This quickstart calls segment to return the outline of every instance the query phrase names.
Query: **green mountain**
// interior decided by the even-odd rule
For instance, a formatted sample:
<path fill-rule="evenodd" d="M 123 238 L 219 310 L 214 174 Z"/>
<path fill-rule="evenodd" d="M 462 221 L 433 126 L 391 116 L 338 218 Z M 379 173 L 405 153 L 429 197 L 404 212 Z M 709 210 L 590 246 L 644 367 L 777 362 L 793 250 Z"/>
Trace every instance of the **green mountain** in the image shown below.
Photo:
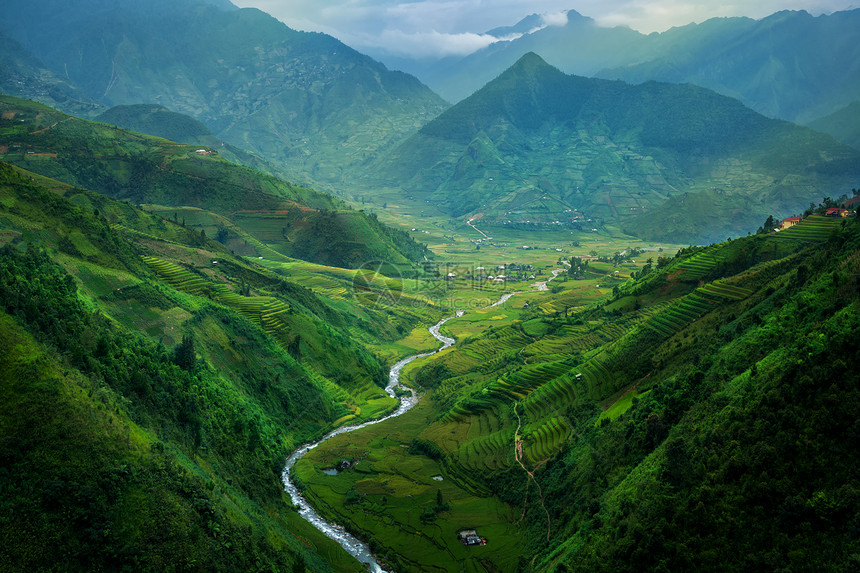
<path fill-rule="evenodd" d="M 96 113 L 101 108 L 67 80 L 49 70 L 32 54 L 11 37 L 0 31 L 0 93 L 13 94 L 59 108 L 76 115 L 86 115 Z"/>
<path fill-rule="evenodd" d="M 805 207 L 812 198 L 839 194 L 857 180 L 860 157 L 855 151 L 822 134 L 759 115 L 736 101 L 695 86 L 651 82 L 638 86 L 566 75 L 529 53 L 514 66 L 472 96 L 443 113 L 392 153 L 377 169 L 383 184 L 402 187 L 409 194 L 437 205 L 452 216 L 481 219 L 483 225 L 572 225 L 589 229 L 607 221 L 620 221 L 627 231 L 654 240 L 689 243 L 707 242 L 754 227 L 770 213 L 788 213 Z"/>
<path fill-rule="evenodd" d="M 599 76 L 636 83 L 652 79 L 662 81 L 693 83 L 739 99 L 747 105 L 765 115 L 803 123 L 833 112 L 860 97 L 860 49 L 857 42 L 860 9 L 813 17 L 805 11 L 782 11 L 760 20 L 738 19 L 717 19 L 670 30 L 654 38 L 653 56 L 645 61 L 600 72 Z"/>
<path fill-rule="evenodd" d="M 860 101 L 856 101 L 827 116 L 815 120 L 809 123 L 808 126 L 822 132 L 827 133 L 836 139 L 856 149 L 860 149 Z"/>
<path fill-rule="evenodd" d="M 409 267 L 411 262 L 423 259 L 425 248 L 404 234 L 384 226 L 373 217 L 351 209 L 339 199 L 307 188 L 286 183 L 276 178 L 226 161 L 214 150 L 130 132 L 108 125 L 75 118 L 38 104 L 0 95 L 0 158 L 35 172 L 136 204 L 149 204 L 177 207 L 193 207 L 214 213 L 221 218 L 199 217 L 189 223 L 225 241 L 236 240 L 247 243 L 223 218 L 237 220 L 257 241 L 258 248 L 271 248 L 283 255 L 304 258 L 323 264 L 355 268 L 369 260 L 380 259 Z M 325 226 L 325 233 L 307 232 Z"/>
<path fill-rule="evenodd" d="M 144 5 L 127 0 L 107 3 L 96 0 L 61 2 L 42 0 L 35 2 L 5 2 L 0 9 L 0 29 L 96 101 L 107 106 L 147 103 L 158 104 L 202 121 L 222 140 L 260 156 L 303 178 L 322 181 L 338 189 L 354 169 L 414 131 L 446 106 L 443 101 L 414 78 L 391 70 L 324 34 L 296 32 L 263 12 L 189 0 L 178 2 L 161 1 Z"/>

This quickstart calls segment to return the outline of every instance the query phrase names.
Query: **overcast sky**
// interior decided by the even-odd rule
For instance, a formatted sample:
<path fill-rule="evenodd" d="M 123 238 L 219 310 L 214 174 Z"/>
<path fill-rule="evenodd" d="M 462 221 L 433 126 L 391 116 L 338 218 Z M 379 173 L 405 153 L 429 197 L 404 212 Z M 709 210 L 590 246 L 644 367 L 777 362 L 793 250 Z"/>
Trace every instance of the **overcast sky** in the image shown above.
<path fill-rule="evenodd" d="M 563 12 L 572 9 L 606 26 L 625 25 L 642 32 L 663 31 L 671 27 L 721 16 L 744 16 L 760 18 L 784 9 L 805 10 L 815 15 L 860 7 L 860 0 L 530 0 L 526 2 L 522 0 L 232 0 L 237 6 L 258 8 L 269 13 L 295 29 L 328 33 L 360 51 L 377 52 L 381 51 L 413 57 L 455 55 L 464 55 L 487 45 L 494 40 L 482 33 L 497 27 L 512 25 L 532 13 L 546 14 L 545 25 L 564 24 Z"/>

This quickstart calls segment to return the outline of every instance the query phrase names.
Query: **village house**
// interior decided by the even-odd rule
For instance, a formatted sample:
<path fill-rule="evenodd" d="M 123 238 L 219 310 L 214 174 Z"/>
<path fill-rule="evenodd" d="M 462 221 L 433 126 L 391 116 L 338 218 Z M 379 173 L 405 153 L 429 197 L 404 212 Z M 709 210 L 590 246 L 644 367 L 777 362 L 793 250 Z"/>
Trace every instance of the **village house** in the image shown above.
<path fill-rule="evenodd" d="M 779 230 L 784 230 L 793 226 L 799 223 L 803 219 L 799 215 L 794 217 L 789 217 L 782 220 L 779 227 Z"/>
<path fill-rule="evenodd" d="M 458 532 L 458 537 L 463 544 L 469 546 L 482 545 L 486 545 L 486 539 L 480 537 L 475 529 L 463 529 Z"/>

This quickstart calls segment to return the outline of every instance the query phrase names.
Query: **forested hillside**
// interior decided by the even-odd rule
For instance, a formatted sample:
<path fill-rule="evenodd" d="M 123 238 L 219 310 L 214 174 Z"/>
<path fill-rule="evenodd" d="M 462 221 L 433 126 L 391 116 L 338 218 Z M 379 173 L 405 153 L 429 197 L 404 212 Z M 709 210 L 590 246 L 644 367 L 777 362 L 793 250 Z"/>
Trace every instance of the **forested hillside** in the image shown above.
<path fill-rule="evenodd" d="M 210 303 L 193 302 L 178 292 L 134 277 L 149 277 L 134 247 L 109 227 L 103 217 L 87 213 L 2 165 L 2 218 L 5 236 L 0 261 L 3 422 L 1 442 L 3 505 L 1 561 L 5 570 L 42 570 L 57 567 L 82 570 L 157 569 L 184 567 L 231 570 L 268 566 L 287 569 L 306 560 L 325 571 L 327 565 L 295 538 L 284 507 L 279 477 L 283 459 L 293 443 L 307 438 L 338 416 L 331 398 L 313 382 L 314 377 L 245 318 Z M 216 367 L 206 341 L 217 335 L 245 339 Z M 155 340 L 122 323 L 147 320 L 152 335 L 162 319 L 169 324 Z M 113 304 L 133 311 L 135 318 L 111 310 Z M 175 348 L 157 342 L 177 336 Z M 59 247 L 54 253 L 55 263 L 42 249 Z M 62 266 L 75 268 L 77 279 Z"/>

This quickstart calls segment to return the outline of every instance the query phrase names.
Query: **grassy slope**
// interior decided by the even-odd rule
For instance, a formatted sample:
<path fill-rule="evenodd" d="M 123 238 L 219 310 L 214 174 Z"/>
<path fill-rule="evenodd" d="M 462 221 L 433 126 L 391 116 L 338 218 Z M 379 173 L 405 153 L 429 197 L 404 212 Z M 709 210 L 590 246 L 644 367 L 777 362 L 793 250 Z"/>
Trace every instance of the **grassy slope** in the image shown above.
<path fill-rule="evenodd" d="M 3 128 L 4 160 L 19 164 L 36 172 L 117 198 L 139 203 L 156 203 L 205 207 L 220 213 L 229 213 L 239 209 L 271 209 L 297 203 L 313 208 L 341 207 L 342 203 L 330 196 L 290 184 L 229 163 L 217 157 L 194 153 L 198 147 L 122 130 L 111 126 L 72 117 L 42 105 L 4 95 L 1 101 L 4 113 Z"/>
<path fill-rule="evenodd" d="M 380 225 L 375 219 L 360 212 L 351 212 L 343 202 L 329 195 L 287 183 L 268 175 L 229 163 L 216 155 L 197 154 L 198 146 L 181 144 L 71 117 L 39 104 L 5 96 L 0 101 L 4 117 L 0 122 L 0 158 L 35 172 L 137 204 L 154 204 L 203 208 L 225 217 L 242 221 L 248 231 L 283 254 L 298 257 L 317 257 L 317 262 L 345 267 L 356 267 L 369 260 L 381 259 L 404 265 L 422 258 L 426 250 L 405 234 Z M 306 228 L 317 229 L 321 226 L 331 227 L 325 237 L 306 232 Z M 210 225 L 209 231 L 231 233 L 227 225 Z M 336 226 L 329 225 L 332 211 L 338 212 Z"/>
<path fill-rule="evenodd" d="M 162 106 L 150 104 L 116 106 L 93 118 L 97 121 L 117 126 L 128 130 L 152 135 L 180 143 L 186 143 L 216 150 L 220 156 L 231 162 L 243 165 L 264 173 L 284 178 L 285 173 L 254 155 L 231 145 L 226 144 L 215 136 L 205 125 L 189 116 L 173 112 Z"/>

